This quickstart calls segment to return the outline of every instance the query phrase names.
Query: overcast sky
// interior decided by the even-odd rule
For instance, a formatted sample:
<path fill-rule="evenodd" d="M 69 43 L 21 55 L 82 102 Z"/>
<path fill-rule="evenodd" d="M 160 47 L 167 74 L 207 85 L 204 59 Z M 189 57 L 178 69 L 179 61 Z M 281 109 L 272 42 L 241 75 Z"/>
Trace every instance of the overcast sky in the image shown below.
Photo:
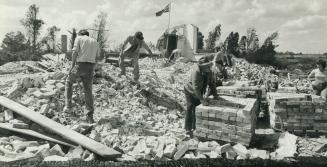
<path fill-rule="evenodd" d="M 61 28 L 61 34 L 68 34 L 68 30 L 74 27 L 78 29 L 86 28 L 90 28 L 96 16 L 101 11 L 109 13 L 109 20 L 108 29 L 110 29 L 109 40 L 111 46 L 119 44 L 128 36 L 139 30 L 143 31 L 145 40 L 156 43 L 157 39 L 167 27 L 168 23 L 168 12 L 159 17 L 155 17 L 155 13 L 163 8 L 170 2 L 172 2 L 171 18 L 171 26 L 183 24 L 193 24 L 199 27 L 199 30 L 207 37 L 208 31 L 218 24 L 222 25 L 222 41 L 232 31 L 241 33 L 239 35 L 245 35 L 247 27 L 255 27 L 257 30 L 261 44 L 266 36 L 275 31 L 279 31 L 279 37 L 277 43 L 279 44 L 278 51 L 291 51 L 309 53 L 327 52 L 327 0 L 0 0 L 0 40 L 2 40 L 7 32 L 19 30 L 25 32 L 19 20 L 23 18 L 29 6 L 34 3 L 40 8 L 40 18 L 44 20 L 46 24 L 42 28 L 43 32 L 50 26 L 55 25 Z"/>

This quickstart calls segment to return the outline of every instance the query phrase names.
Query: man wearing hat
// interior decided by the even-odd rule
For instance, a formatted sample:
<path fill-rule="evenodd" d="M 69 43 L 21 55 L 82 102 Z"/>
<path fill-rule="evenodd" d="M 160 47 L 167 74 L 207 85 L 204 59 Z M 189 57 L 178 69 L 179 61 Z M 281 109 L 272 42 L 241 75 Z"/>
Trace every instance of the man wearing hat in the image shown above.
<path fill-rule="evenodd" d="M 85 102 L 87 111 L 85 112 L 86 114 L 85 121 L 92 123 L 94 122 L 93 118 L 94 110 L 92 90 L 92 86 L 93 80 L 94 70 L 96 63 L 96 58 L 100 58 L 100 50 L 98 42 L 94 39 L 89 36 L 89 32 L 85 30 L 80 30 L 78 36 L 75 40 L 74 45 L 72 51 L 73 51 L 72 56 L 72 65 L 69 71 L 68 75 L 66 79 L 65 90 L 65 106 L 64 111 L 69 112 L 72 107 L 72 86 L 75 81 L 76 83 L 77 78 L 81 79 L 84 88 Z"/>
<path fill-rule="evenodd" d="M 205 106 L 208 105 L 207 95 L 204 97 L 205 96 L 207 87 L 209 86 L 209 90 L 210 92 L 214 97 L 216 100 L 218 97 L 216 87 L 216 81 L 215 76 L 213 72 L 217 66 L 222 66 L 223 62 L 220 60 L 214 61 L 217 59 L 213 59 L 213 61 L 203 58 L 205 59 L 200 59 L 198 64 L 194 66 L 189 80 L 184 87 L 184 93 L 185 93 L 187 109 L 185 119 L 185 127 L 186 133 L 190 135 L 191 137 L 193 134 L 193 130 L 195 130 L 195 121 L 196 123 L 195 110 L 196 106 L 200 105 L 201 104 Z"/>
<path fill-rule="evenodd" d="M 144 41 L 143 33 L 139 31 L 137 32 L 136 32 L 134 36 L 131 36 L 127 37 L 127 38 L 123 44 L 121 52 L 119 58 L 119 65 L 121 69 L 121 75 L 125 75 L 126 73 L 125 65 L 124 62 L 124 58 L 126 57 L 130 57 L 132 58 L 133 68 L 134 80 L 137 84 L 138 83 L 139 75 L 139 66 L 138 62 L 140 51 L 140 50 L 142 47 L 147 50 L 147 51 L 152 57 L 152 52 Z M 125 47 L 128 45 L 129 43 L 129 47 Z"/>

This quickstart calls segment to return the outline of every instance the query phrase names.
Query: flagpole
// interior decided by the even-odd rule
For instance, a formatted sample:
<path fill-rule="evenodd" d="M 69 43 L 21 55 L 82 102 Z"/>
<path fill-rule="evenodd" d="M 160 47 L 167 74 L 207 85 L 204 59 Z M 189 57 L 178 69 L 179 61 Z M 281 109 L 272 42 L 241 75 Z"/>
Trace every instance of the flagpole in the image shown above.
<path fill-rule="evenodd" d="M 168 30 L 170 27 L 170 19 L 171 7 L 171 3 L 169 3 L 169 15 L 168 26 Z"/>
<path fill-rule="evenodd" d="M 171 6 L 171 3 L 169 3 L 169 18 L 168 23 L 167 36 L 166 49 L 166 53 L 168 59 L 170 56 L 168 52 L 169 39 L 169 35 L 170 21 Z"/>

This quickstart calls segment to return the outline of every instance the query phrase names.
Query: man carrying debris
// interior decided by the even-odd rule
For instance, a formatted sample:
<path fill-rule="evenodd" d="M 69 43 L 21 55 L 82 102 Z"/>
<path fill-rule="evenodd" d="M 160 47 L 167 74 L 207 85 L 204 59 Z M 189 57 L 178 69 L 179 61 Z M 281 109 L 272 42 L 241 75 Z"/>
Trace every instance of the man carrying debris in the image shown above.
<path fill-rule="evenodd" d="M 124 58 L 127 57 L 131 57 L 132 59 L 133 68 L 134 80 L 137 84 L 138 83 L 139 75 L 139 65 L 138 61 L 140 52 L 140 50 L 142 47 L 146 49 L 150 55 L 151 56 L 152 56 L 152 52 L 144 41 L 143 33 L 139 31 L 137 32 L 136 32 L 134 36 L 131 36 L 127 37 L 126 41 L 123 43 L 122 50 L 119 56 L 119 65 L 121 69 L 121 75 L 125 75 L 126 73 L 125 65 L 124 62 Z M 129 47 L 126 47 L 127 44 L 129 44 Z"/>
<path fill-rule="evenodd" d="M 196 117 L 195 116 L 195 108 L 200 104 L 204 105 L 204 106 L 208 105 L 208 96 L 210 91 L 216 100 L 218 97 L 216 87 L 216 81 L 214 71 L 216 71 L 215 68 L 223 66 L 223 61 L 219 59 L 214 58 L 214 61 L 208 61 L 208 59 L 200 59 L 198 64 L 194 68 L 191 73 L 190 79 L 184 87 L 184 92 L 186 97 L 186 101 L 187 109 L 185 119 L 185 130 L 188 135 L 193 136 L 193 130 L 195 130 Z M 206 93 L 206 90 L 209 85 L 209 92 Z"/>
<path fill-rule="evenodd" d="M 77 78 L 81 79 L 84 89 L 86 107 L 87 111 L 85 112 L 87 116 L 86 116 L 85 120 L 91 123 L 94 123 L 93 116 L 94 111 L 93 100 L 92 89 L 93 77 L 94 69 L 96 64 L 96 60 L 100 55 L 100 50 L 99 45 L 95 39 L 89 37 L 89 32 L 85 30 L 81 30 L 78 34 L 79 36 L 75 39 L 72 56 L 72 65 L 69 71 L 68 75 L 66 79 L 65 96 L 65 106 L 64 111 L 67 112 L 72 109 L 72 86 L 74 82 L 75 82 Z"/>

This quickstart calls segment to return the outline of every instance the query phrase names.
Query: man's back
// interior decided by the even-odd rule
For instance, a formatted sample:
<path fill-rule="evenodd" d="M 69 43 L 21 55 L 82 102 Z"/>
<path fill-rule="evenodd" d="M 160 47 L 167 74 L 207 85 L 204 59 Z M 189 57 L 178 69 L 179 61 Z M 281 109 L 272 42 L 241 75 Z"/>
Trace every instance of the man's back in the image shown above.
<path fill-rule="evenodd" d="M 75 40 L 73 51 L 74 49 L 78 54 L 76 62 L 84 62 L 95 63 L 96 61 L 96 57 L 100 55 L 100 51 L 99 47 L 98 42 L 94 39 L 85 35 L 81 36 L 78 36 Z"/>

